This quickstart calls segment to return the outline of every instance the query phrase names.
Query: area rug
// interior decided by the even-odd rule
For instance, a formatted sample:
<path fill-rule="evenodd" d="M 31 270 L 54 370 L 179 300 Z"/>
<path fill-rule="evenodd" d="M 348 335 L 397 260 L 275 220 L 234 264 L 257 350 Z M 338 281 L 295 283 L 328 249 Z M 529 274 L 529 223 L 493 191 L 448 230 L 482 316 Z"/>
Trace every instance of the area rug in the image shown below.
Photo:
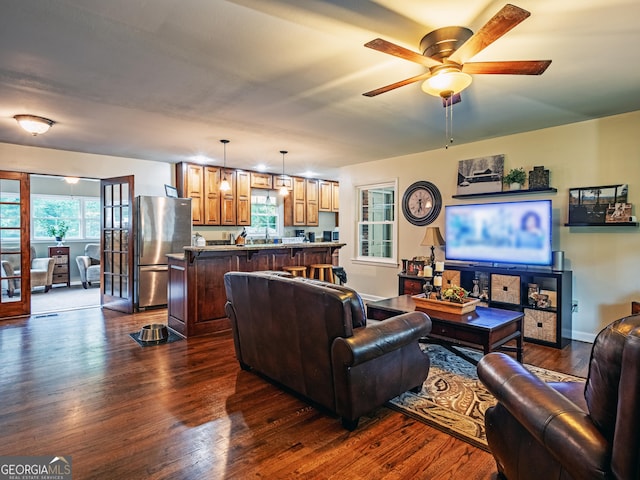
<path fill-rule="evenodd" d="M 486 438 L 484 423 L 484 414 L 487 408 L 495 404 L 495 399 L 478 379 L 475 366 L 440 345 L 427 344 L 420 346 L 429 353 L 431 365 L 428 377 L 419 393 L 406 392 L 388 402 L 387 406 L 489 452 Z M 525 364 L 526 368 L 546 382 L 556 382 L 584 380 L 580 378 Z M 465 354 L 477 360 L 482 356 L 481 352 L 470 349 L 460 348 Z"/>

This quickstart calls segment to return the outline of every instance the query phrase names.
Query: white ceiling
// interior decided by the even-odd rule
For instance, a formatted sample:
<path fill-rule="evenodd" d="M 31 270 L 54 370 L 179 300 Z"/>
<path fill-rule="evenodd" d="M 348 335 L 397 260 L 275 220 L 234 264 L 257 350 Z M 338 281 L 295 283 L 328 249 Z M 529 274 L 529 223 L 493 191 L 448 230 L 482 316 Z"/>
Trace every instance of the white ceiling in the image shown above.
<path fill-rule="evenodd" d="M 222 155 L 221 138 L 228 138 L 227 163 L 231 167 L 252 168 L 264 162 L 272 172 L 281 172 L 281 149 L 289 150 L 286 173 L 299 174 L 309 169 L 321 177 L 333 178 L 339 166 L 441 148 L 444 144 L 444 110 L 439 99 L 423 94 L 418 82 L 370 99 L 361 93 L 424 72 L 424 67 L 362 47 L 377 36 L 417 51 L 422 35 L 442 26 L 461 25 L 477 30 L 507 2 L 486 0 L 23 0 L 3 2 L 0 17 L 0 142 L 171 162 L 189 160 L 196 155 L 207 155 L 212 163 L 219 163 Z M 454 142 L 463 143 L 640 109 L 640 3 L 636 0 L 515 0 L 533 15 L 475 57 L 474 61 L 550 59 L 554 62 L 542 76 L 477 75 L 454 110 Z M 45 116 L 58 122 L 47 134 L 33 138 L 19 129 L 12 117 L 21 112 Z"/>

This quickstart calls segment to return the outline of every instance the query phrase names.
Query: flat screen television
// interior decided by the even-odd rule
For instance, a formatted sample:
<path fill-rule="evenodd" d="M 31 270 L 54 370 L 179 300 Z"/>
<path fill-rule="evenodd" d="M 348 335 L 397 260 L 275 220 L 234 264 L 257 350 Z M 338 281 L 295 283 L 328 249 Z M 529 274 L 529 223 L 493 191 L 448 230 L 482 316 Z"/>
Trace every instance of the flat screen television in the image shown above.
<path fill-rule="evenodd" d="M 552 218 L 551 200 L 452 205 L 445 207 L 445 254 L 447 260 L 545 266 L 552 264 L 552 234 L 551 230 Z"/>

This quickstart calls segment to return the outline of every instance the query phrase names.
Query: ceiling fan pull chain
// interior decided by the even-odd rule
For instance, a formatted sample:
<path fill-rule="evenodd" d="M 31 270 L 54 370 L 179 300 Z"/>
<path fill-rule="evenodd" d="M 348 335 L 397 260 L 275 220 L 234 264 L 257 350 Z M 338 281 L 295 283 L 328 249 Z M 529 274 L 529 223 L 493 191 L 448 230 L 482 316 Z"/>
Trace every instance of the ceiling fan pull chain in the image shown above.
<path fill-rule="evenodd" d="M 449 144 L 453 144 L 453 95 L 448 97 L 444 97 L 445 107 L 445 149 L 448 149 Z"/>

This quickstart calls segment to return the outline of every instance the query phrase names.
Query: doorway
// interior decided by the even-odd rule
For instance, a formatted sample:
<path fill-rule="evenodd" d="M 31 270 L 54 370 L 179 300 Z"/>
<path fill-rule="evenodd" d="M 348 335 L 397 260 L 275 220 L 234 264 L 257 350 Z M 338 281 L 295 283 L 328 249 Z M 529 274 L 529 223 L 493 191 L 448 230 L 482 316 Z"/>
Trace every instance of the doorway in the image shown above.
<path fill-rule="evenodd" d="M 99 259 L 93 259 L 87 254 L 94 250 L 99 252 L 100 236 L 100 181 L 96 179 L 33 174 L 30 177 L 31 192 L 30 203 L 31 262 L 45 270 L 53 260 L 53 271 L 41 274 L 48 279 L 40 284 L 32 282 L 31 295 L 31 315 L 40 315 L 53 312 L 100 306 Z M 54 233 L 58 233 L 61 226 L 64 234 L 61 242 L 56 241 Z M 93 265 L 99 265 L 92 269 L 93 275 L 87 282 L 87 269 Z"/>

